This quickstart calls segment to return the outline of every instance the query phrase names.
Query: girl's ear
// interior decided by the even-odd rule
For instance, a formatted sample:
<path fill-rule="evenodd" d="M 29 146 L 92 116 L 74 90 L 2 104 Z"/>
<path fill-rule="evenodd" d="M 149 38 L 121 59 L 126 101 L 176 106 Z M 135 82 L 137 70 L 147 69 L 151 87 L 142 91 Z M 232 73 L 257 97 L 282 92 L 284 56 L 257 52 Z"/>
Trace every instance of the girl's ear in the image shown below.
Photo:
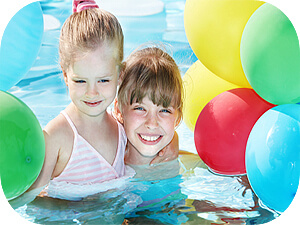
<path fill-rule="evenodd" d="M 66 86 L 68 86 L 68 81 L 66 72 L 63 70 L 62 69 L 63 75 L 63 76 Z"/>
<path fill-rule="evenodd" d="M 175 130 L 178 128 L 181 123 L 182 119 L 182 116 L 178 116 L 178 117 L 175 124 Z"/>
<path fill-rule="evenodd" d="M 122 124 L 123 124 L 123 120 L 120 108 L 119 107 L 117 98 L 115 98 L 114 103 L 114 107 L 113 114 L 114 116 L 118 121 L 119 122 Z"/>
<path fill-rule="evenodd" d="M 64 70 L 62 66 L 61 67 L 61 71 L 62 69 L 63 76 L 66 86 L 68 86 L 67 75 L 66 71 Z"/>

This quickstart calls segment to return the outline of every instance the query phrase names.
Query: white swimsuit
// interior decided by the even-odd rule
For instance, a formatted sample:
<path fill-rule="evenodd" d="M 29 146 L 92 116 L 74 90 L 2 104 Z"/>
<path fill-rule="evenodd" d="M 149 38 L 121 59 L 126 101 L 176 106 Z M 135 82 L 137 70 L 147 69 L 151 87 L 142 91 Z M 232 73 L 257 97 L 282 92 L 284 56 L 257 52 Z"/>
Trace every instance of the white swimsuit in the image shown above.
<path fill-rule="evenodd" d="M 105 160 L 81 135 L 79 135 L 75 126 L 70 118 L 65 111 L 61 111 L 62 115 L 66 118 L 72 129 L 74 133 L 74 138 L 73 149 L 69 160 L 65 168 L 62 173 L 58 176 L 51 180 L 48 186 L 45 190 L 48 196 L 53 197 L 57 197 L 62 198 L 54 194 L 58 191 L 58 187 L 61 187 L 62 184 L 69 184 L 83 186 L 81 185 L 86 185 L 95 184 L 110 180 L 124 176 L 125 172 L 125 168 L 124 157 L 127 139 L 123 126 L 118 122 L 119 138 L 118 142 L 118 146 L 116 154 L 114 161 L 112 165 Z M 72 197 L 72 193 L 69 193 L 70 194 Z"/>

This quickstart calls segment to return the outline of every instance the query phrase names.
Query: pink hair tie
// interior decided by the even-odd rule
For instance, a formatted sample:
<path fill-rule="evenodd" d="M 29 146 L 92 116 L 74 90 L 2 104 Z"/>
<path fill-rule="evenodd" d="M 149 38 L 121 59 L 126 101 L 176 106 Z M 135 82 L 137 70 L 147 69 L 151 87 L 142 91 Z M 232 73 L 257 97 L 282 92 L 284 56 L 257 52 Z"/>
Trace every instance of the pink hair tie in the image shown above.
<path fill-rule="evenodd" d="M 94 0 L 74 0 L 73 3 L 73 13 L 78 12 L 80 12 L 86 9 L 95 8 L 99 8 L 99 7 Z"/>

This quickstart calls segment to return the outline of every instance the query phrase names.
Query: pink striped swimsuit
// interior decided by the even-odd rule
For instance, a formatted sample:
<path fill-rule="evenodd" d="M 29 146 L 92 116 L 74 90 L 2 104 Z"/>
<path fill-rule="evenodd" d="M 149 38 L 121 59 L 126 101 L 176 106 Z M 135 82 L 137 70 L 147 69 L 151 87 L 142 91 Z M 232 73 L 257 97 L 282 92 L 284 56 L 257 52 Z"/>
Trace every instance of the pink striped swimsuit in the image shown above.
<path fill-rule="evenodd" d="M 79 135 L 75 126 L 66 112 L 62 111 L 62 115 L 66 118 L 72 129 L 74 133 L 74 139 L 73 148 L 70 159 L 62 173 L 59 176 L 52 179 L 50 183 L 60 182 L 64 181 L 65 182 L 82 185 L 85 184 L 89 184 L 98 183 L 120 177 L 124 175 L 125 171 L 124 155 L 127 141 L 127 138 L 123 126 L 118 122 L 119 137 L 118 146 L 116 154 L 114 161 L 112 165 L 105 160 L 83 137 Z"/>

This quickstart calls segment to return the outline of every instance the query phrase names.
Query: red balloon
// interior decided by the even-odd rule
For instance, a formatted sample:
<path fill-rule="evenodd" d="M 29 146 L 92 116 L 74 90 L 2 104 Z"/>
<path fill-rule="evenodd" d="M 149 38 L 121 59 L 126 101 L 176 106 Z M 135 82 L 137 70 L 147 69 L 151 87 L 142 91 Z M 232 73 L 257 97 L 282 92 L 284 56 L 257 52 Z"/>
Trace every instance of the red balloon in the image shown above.
<path fill-rule="evenodd" d="M 196 122 L 194 134 L 195 143 L 198 154 L 205 164 L 215 173 L 225 175 L 239 175 L 246 174 L 245 157 L 246 146 L 248 137 L 252 128 L 261 115 L 275 105 L 272 104 L 262 99 L 253 89 L 243 88 L 238 88 L 221 93 L 210 101 L 202 110 Z"/>

